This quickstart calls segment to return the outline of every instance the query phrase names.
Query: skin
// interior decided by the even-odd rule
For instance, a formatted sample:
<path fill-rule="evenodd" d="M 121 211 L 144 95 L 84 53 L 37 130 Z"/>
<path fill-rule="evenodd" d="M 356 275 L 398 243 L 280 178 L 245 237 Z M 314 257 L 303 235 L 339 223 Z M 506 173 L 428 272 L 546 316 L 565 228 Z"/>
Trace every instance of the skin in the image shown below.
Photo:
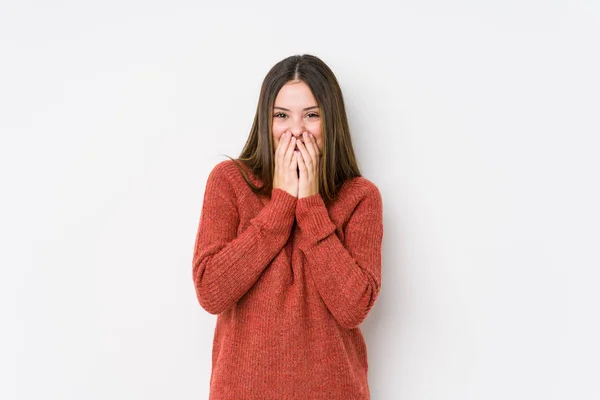
<path fill-rule="evenodd" d="M 311 196 L 319 193 L 319 177 L 318 170 L 320 157 L 322 149 L 322 129 L 320 111 L 316 100 L 307 84 L 302 81 L 290 81 L 281 88 L 275 100 L 273 112 L 272 131 L 275 149 L 275 172 L 273 188 L 280 188 L 299 198 Z"/>

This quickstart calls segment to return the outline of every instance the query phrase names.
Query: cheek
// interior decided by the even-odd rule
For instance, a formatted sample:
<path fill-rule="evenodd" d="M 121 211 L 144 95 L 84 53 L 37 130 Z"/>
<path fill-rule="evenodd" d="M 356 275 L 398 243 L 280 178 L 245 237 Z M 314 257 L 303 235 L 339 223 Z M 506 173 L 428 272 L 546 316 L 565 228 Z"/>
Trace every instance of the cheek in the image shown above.
<path fill-rule="evenodd" d="M 319 123 L 320 124 L 316 124 L 308 130 L 314 135 L 316 141 L 319 148 L 322 149 L 323 140 L 321 130 L 321 124 Z"/>
<path fill-rule="evenodd" d="M 273 123 L 272 128 L 272 134 L 275 139 L 278 140 L 284 132 L 286 128 L 280 124 Z"/>
<path fill-rule="evenodd" d="M 272 134 L 273 138 L 274 149 L 276 149 L 279 143 L 281 136 L 284 132 L 284 129 L 277 128 L 276 126 L 273 126 L 272 130 Z"/>

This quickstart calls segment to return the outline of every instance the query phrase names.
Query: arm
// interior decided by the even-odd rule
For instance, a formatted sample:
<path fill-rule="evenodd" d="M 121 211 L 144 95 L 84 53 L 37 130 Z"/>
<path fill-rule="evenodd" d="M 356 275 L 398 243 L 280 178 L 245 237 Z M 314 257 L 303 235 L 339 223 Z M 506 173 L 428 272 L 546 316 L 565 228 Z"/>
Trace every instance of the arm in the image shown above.
<path fill-rule="evenodd" d="M 299 228 L 305 238 L 300 246 L 308 262 L 308 269 L 319 294 L 327 307 L 340 324 L 349 329 L 357 327 L 363 322 L 378 297 L 381 285 L 381 268 L 383 228 L 382 199 L 377 188 L 373 186 L 360 201 L 353 212 L 344 230 L 344 244 L 335 233 L 336 227 L 330 219 L 322 197 L 318 194 L 298 199 L 296 213 Z"/>
<path fill-rule="evenodd" d="M 196 238 L 193 259 L 193 278 L 199 304 L 211 314 L 218 314 L 232 307 L 252 286 L 265 268 L 278 253 L 287 241 L 294 221 L 296 198 L 282 189 L 273 189 L 271 199 L 257 215 L 250 221 L 250 225 L 237 237 L 239 217 L 235 194 L 228 179 L 219 164 L 208 177 L 200 220 Z"/>

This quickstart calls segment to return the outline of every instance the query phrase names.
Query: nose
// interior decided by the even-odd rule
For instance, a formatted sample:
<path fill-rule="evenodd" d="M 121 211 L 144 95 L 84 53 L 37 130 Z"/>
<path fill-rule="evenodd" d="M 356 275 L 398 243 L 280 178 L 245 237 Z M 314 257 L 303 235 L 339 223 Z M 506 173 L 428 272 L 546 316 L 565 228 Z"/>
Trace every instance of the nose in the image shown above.
<path fill-rule="evenodd" d="M 299 119 L 301 120 L 294 121 L 290 121 L 289 129 L 293 136 L 297 138 L 300 137 L 305 130 L 304 122 L 303 119 Z"/>

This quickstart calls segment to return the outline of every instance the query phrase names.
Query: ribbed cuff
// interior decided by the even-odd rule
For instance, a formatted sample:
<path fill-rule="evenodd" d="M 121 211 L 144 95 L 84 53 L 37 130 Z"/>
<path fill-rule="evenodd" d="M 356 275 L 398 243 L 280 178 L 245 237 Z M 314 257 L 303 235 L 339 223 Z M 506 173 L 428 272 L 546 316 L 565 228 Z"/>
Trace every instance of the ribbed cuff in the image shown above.
<path fill-rule="evenodd" d="M 261 226 L 270 231 L 277 233 L 289 233 L 294 220 L 296 205 L 298 199 L 294 196 L 282 189 L 276 188 L 271 191 L 271 198 L 269 202 L 265 207 L 268 211 L 268 217 L 263 219 Z"/>
<path fill-rule="evenodd" d="M 317 194 L 301 198 L 297 200 L 296 209 L 296 217 L 299 227 L 303 234 L 307 236 L 308 242 L 315 243 L 325 238 L 335 231 L 336 227 L 330 219 L 326 206 L 320 194 Z"/>

